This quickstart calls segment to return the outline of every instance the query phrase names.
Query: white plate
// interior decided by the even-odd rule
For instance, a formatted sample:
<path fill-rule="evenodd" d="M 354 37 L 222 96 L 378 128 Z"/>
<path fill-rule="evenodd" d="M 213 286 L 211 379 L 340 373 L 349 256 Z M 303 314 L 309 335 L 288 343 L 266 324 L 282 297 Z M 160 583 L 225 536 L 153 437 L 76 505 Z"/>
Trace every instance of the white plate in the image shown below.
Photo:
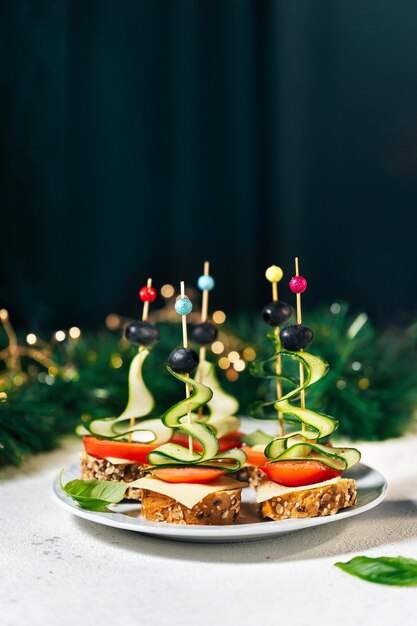
<path fill-rule="evenodd" d="M 140 516 L 140 503 L 123 503 L 110 507 L 111 512 L 95 512 L 82 509 L 68 496 L 61 490 L 58 475 L 52 485 L 54 495 L 60 505 L 79 517 L 104 525 L 143 533 L 178 541 L 197 542 L 237 542 L 271 538 L 320 525 L 335 522 L 365 512 L 378 505 L 385 498 L 387 483 L 383 476 L 375 470 L 363 464 L 359 464 L 346 473 L 346 477 L 351 477 L 356 480 L 358 491 L 357 504 L 334 515 L 321 517 L 275 521 L 260 520 L 253 490 L 249 488 L 243 489 L 241 513 L 238 522 L 231 526 L 196 526 L 178 525 L 165 523 L 149 522 Z M 63 476 L 63 483 L 80 476 L 80 464 L 75 464 L 66 469 Z"/>

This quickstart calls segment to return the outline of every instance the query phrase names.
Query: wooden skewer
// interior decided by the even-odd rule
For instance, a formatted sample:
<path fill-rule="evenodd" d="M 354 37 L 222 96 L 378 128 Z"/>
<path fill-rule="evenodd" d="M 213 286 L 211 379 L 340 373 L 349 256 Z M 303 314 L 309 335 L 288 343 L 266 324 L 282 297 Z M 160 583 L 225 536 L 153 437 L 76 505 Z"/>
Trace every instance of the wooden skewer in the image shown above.
<path fill-rule="evenodd" d="M 148 320 L 149 308 L 149 301 L 145 301 L 143 304 L 142 317 L 142 321 L 146 321 Z M 151 287 L 152 285 L 152 278 L 148 278 L 147 283 L 147 287 Z"/>
<path fill-rule="evenodd" d="M 272 298 L 274 302 L 277 302 L 278 300 L 278 283 L 276 282 L 272 282 Z"/>
<path fill-rule="evenodd" d="M 207 321 L 208 316 L 209 290 L 205 289 L 202 294 L 201 322 L 203 323 Z M 204 363 L 206 359 L 206 346 L 201 346 L 199 352 L 199 382 L 203 384 L 204 376 Z M 209 276 L 209 262 L 205 260 L 204 264 L 204 268 L 203 272 L 204 276 Z M 203 408 L 201 406 L 198 412 L 199 418 L 202 414 Z"/>
<path fill-rule="evenodd" d="M 202 305 L 201 322 L 206 322 L 208 317 L 208 304 L 209 290 L 205 289 L 203 291 L 202 301 Z M 204 268 L 203 272 L 204 276 L 208 276 L 209 274 L 209 261 L 205 261 L 204 264 Z"/>
<path fill-rule="evenodd" d="M 181 315 L 182 323 L 183 345 L 184 348 L 188 348 L 188 343 L 187 324 L 186 315 Z M 187 407 L 187 424 L 191 425 L 192 422 L 191 417 L 191 406 L 188 402 Z M 180 298 L 186 298 L 185 289 L 185 285 L 184 281 L 181 281 L 180 286 Z M 191 455 L 193 452 L 193 441 L 191 436 L 189 435 L 188 437 L 189 451 Z M 188 382 L 185 385 L 186 394 L 186 398 L 190 398 L 190 388 Z M 189 378 L 188 372 L 184 377 Z"/>
<path fill-rule="evenodd" d="M 296 293 L 297 317 L 297 324 L 302 324 L 302 318 L 301 297 L 301 293 Z M 303 386 L 305 381 L 304 376 L 304 367 L 301 362 L 299 365 L 299 372 L 300 386 Z M 300 393 L 300 402 L 301 408 L 305 409 L 305 390 L 303 389 Z M 295 270 L 296 276 L 299 276 L 299 265 L 298 256 L 295 259 Z M 302 432 L 306 432 L 306 425 L 302 422 Z M 302 350 L 299 351 L 302 352 Z"/>
<path fill-rule="evenodd" d="M 279 434 L 282 437 L 284 434 L 284 428 L 283 413 L 278 410 Z M 280 378 L 277 378 L 276 388 L 277 394 L 277 399 L 280 400 L 283 395 L 282 382 Z M 278 283 L 273 281 L 272 286 L 272 297 L 274 302 L 278 302 Z M 279 377 L 282 373 L 282 362 L 281 355 L 276 356 L 276 372 Z M 274 332 L 276 337 L 278 337 L 280 330 L 279 326 L 276 326 Z"/>
<path fill-rule="evenodd" d="M 142 316 L 142 321 L 146 321 L 148 320 L 149 310 L 149 301 L 144 301 L 143 303 Z M 131 416 L 130 421 L 130 429 L 134 428 L 135 426 L 135 418 Z M 147 283 L 147 287 L 151 287 L 152 285 L 152 278 L 148 278 Z M 128 441 L 131 442 L 132 440 L 132 432 L 129 432 L 128 437 Z M 139 354 L 143 349 L 143 346 L 139 346 L 138 350 Z"/>
<path fill-rule="evenodd" d="M 182 321 L 182 326 L 183 342 L 183 346 L 184 348 L 188 348 L 188 341 L 187 326 L 186 315 L 181 315 Z M 181 298 L 185 298 L 186 297 L 185 292 L 185 285 L 184 281 L 181 281 L 180 285 L 181 293 Z"/>
<path fill-rule="evenodd" d="M 265 271 L 265 276 L 270 283 L 271 281 L 273 303 L 278 301 L 278 282 L 282 279 L 283 273 L 280 267 L 273 265 Z M 280 400 L 283 395 L 282 382 L 280 377 L 282 372 L 282 361 L 281 356 L 279 353 L 276 357 L 276 361 L 275 370 L 277 375 L 276 390 L 277 399 Z M 278 411 L 279 436 L 284 436 L 284 427 L 283 412 Z M 275 326 L 274 333 L 278 341 L 280 330 L 280 326 Z"/>

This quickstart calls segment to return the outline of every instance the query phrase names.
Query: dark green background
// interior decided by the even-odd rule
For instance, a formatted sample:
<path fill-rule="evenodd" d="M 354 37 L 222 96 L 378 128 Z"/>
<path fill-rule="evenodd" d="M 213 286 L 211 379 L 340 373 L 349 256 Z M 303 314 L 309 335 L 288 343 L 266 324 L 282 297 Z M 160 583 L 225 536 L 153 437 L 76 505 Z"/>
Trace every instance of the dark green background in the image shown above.
<path fill-rule="evenodd" d="M 212 304 L 233 311 L 261 306 L 270 295 L 262 271 L 272 262 L 283 264 L 289 278 L 295 253 L 301 257 L 301 270 L 311 282 L 305 304 L 342 297 L 386 322 L 416 310 L 417 150 L 417 3 L 413 0 L 389 2 L 380 0 L 191 1 L 121 0 L 2 0 L 0 39 L 1 268 L 0 305 L 9 307 L 20 326 L 51 329 L 66 324 L 99 325 L 108 312 L 133 313 L 137 307 L 136 290 L 152 274 L 156 283 L 197 279 L 203 259 L 210 258 L 217 285 Z"/>

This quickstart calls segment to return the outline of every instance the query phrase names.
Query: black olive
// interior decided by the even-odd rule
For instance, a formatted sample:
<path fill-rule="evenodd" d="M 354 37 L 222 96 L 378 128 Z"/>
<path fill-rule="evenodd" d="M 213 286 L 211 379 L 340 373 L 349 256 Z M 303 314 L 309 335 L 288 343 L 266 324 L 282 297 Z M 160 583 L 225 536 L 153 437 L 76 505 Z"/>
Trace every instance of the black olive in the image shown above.
<path fill-rule="evenodd" d="M 155 325 L 145 321 L 135 321 L 128 324 L 125 329 L 125 338 L 131 342 L 140 345 L 149 346 L 159 340 L 160 335 L 158 330 Z"/>
<path fill-rule="evenodd" d="M 263 320 L 268 324 L 272 326 L 279 326 L 287 321 L 291 317 L 292 313 L 292 307 L 285 302 L 281 301 L 273 301 L 268 304 L 263 308 L 262 313 Z"/>
<path fill-rule="evenodd" d="M 190 327 L 190 337 L 193 342 L 201 346 L 208 345 L 212 343 L 216 340 L 217 334 L 217 329 L 212 323 L 208 322 L 205 322 L 196 324 Z"/>
<path fill-rule="evenodd" d="M 282 347 L 287 350 L 293 351 L 297 351 L 304 349 L 310 345 L 313 339 L 313 331 L 307 326 L 300 324 L 293 324 L 295 325 L 290 325 L 281 330 L 280 336 Z"/>
<path fill-rule="evenodd" d="M 199 363 L 199 357 L 197 353 L 193 350 L 189 348 L 180 347 L 173 350 L 169 356 L 168 361 L 170 367 L 174 372 L 183 374 L 190 373 L 195 370 Z"/>

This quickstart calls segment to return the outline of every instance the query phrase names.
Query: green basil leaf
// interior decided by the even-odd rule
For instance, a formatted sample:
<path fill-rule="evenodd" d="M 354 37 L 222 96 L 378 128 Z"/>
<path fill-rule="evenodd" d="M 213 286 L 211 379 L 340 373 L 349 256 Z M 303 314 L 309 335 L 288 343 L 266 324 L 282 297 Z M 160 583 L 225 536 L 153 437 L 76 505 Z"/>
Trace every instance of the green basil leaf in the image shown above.
<path fill-rule="evenodd" d="M 417 560 L 403 557 L 385 557 L 371 558 L 363 556 L 358 556 L 346 563 L 340 562 L 335 563 L 335 566 L 350 574 L 371 582 L 380 584 L 396 586 L 417 586 Z"/>
<path fill-rule="evenodd" d="M 62 479 L 63 469 L 60 475 L 60 485 L 62 490 L 79 504 L 83 508 L 94 511 L 106 511 L 109 504 L 120 502 L 123 498 L 127 488 L 126 484 L 115 481 L 104 481 L 93 479 L 86 480 L 74 479 L 63 486 Z"/>
<path fill-rule="evenodd" d="M 241 440 L 249 446 L 251 447 L 257 445 L 263 444 L 266 446 L 273 438 L 272 436 L 265 434 L 262 430 L 257 430 L 252 433 L 242 436 Z"/>

